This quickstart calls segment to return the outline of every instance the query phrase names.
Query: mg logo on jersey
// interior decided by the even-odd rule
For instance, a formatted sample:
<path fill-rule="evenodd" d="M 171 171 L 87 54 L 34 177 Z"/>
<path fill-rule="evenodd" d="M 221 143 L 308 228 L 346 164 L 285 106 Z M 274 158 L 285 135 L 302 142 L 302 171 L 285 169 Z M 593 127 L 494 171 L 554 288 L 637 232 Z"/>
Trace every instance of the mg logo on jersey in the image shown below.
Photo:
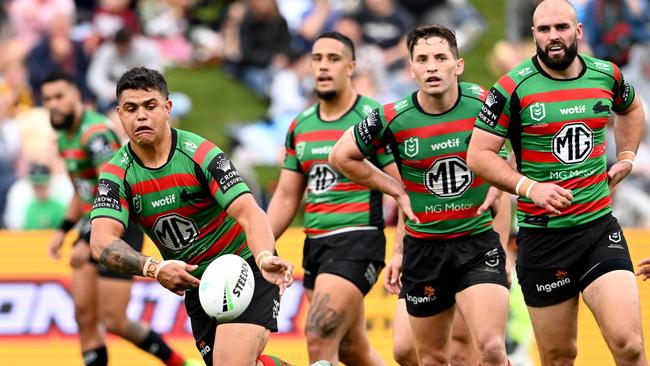
<path fill-rule="evenodd" d="M 299 158 L 297 159 L 302 159 L 304 154 L 304 151 L 306 143 L 304 142 L 300 142 L 295 146 L 296 152 L 296 156 Z"/>
<path fill-rule="evenodd" d="M 418 138 L 412 137 L 404 141 L 404 147 L 405 147 L 404 151 L 406 155 L 407 156 L 411 158 L 417 155 L 419 151 L 419 142 Z"/>
<path fill-rule="evenodd" d="M 177 214 L 169 214 L 164 216 L 158 217 L 153 226 L 153 231 L 159 243 L 168 249 L 174 251 L 178 251 L 183 249 L 192 244 L 198 236 L 199 232 L 197 225 L 193 220 Z"/>
<path fill-rule="evenodd" d="M 564 125 L 561 130 L 557 132 L 553 138 L 552 145 L 552 151 L 554 156 L 560 161 L 565 164 L 573 164 L 582 162 L 588 158 L 593 150 L 593 132 L 587 125 L 581 122 Z"/>
<path fill-rule="evenodd" d="M 545 107 L 544 103 L 539 102 L 532 104 L 530 107 L 530 111 L 531 119 L 535 120 L 536 121 L 541 121 L 545 116 Z"/>
<path fill-rule="evenodd" d="M 331 167 L 327 164 L 321 164 L 314 164 L 309 172 L 308 185 L 309 190 L 315 194 L 319 195 L 324 193 L 330 190 L 334 186 L 338 183 L 338 173 Z"/>
<path fill-rule="evenodd" d="M 432 193 L 440 197 L 455 197 L 464 193 L 469 187 L 473 180 L 473 175 L 467 166 L 466 162 L 462 159 L 456 156 L 452 156 L 436 160 L 430 168 L 424 173 L 424 183 L 427 189 Z"/>

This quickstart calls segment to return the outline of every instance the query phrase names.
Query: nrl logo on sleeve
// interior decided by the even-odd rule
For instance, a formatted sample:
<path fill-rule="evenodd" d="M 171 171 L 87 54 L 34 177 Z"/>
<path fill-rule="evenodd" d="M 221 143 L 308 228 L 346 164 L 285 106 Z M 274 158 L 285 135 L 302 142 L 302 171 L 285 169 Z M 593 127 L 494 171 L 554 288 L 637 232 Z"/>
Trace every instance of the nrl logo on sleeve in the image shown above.
<path fill-rule="evenodd" d="M 187 140 L 185 141 L 184 142 L 184 147 L 188 152 L 193 153 L 197 150 L 198 147 L 194 142 Z"/>
<path fill-rule="evenodd" d="M 300 142 L 295 146 L 296 150 L 296 156 L 299 158 L 297 159 L 302 159 L 303 157 L 306 143 L 303 141 L 304 142 Z"/>
<path fill-rule="evenodd" d="M 142 209 L 142 197 L 140 194 L 136 194 L 133 198 L 133 200 L 134 212 L 137 214 L 141 213 Z"/>
<path fill-rule="evenodd" d="M 538 122 L 542 120 L 545 116 L 545 104 L 540 102 L 538 102 L 533 104 L 529 107 L 531 119 Z"/>
<path fill-rule="evenodd" d="M 419 150 L 419 139 L 415 137 L 412 137 L 404 141 L 404 151 L 405 155 L 411 158 L 415 157 L 418 154 Z"/>

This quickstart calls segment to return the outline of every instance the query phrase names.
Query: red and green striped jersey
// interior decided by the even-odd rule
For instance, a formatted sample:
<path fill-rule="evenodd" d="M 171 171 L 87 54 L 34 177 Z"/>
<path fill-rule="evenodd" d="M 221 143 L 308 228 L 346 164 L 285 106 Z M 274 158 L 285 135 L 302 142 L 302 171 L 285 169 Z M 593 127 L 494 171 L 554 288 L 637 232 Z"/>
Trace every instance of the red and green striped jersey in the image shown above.
<path fill-rule="evenodd" d="M 200 266 L 193 275 L 200 276 L 210 262 L 224 254 L 236 254 L 246 259 L 251 256 L 243 229 L 225 210 L 241 195 L 249 193 L 249 189 L 233 165 L 220 148 L 198 135 L 172 128 L 172 147 L 167 162 L 161 167 L 154 169 L 145 167 L 128 144 L 122 147 L 111 161 L 106 164 L 100 176 L 98 192 L 93 208 L 91 218 L 106 217 L 114 219 L 126 226 L 130 218 L 139 225 L 158 247 L 164 259 L 175 259 Z"/>
<path fill-rule="evenodd" d="M 474 124 L 474 120 L 482 105 L 486 91 L 478 85 L 464 82 L 459 84 L 459 96 L 453 107 L 444 113 L 433 115 L 425 112 L 417 101 L 417 92 L 376 110 L 354 128 L 355 138 L 359 148 L 365 155 L 370 154 L 379 146 L 389 143 L 395 152 L 402 179 L 410 199 L 412 207 L 421 224 L 416 224 L 409 220 L 406 221 L 406 233 L 412 237 L 428 239 L 446 239 L 479 233 L 490 229 L 492 218 L 489 210 L 478 216 L 477 209 L 485 199 L 489 186 L 486 182 L 472 173 L 466 164 L 466 151 Z"/>
<path fill-rule="evenodd" d="M 497 135 L 510 139 L 520 172 L 532 179 L 542 182 L 552 182 L 572 191 L 574 198 L 572 205 L 557 216 L 550 216 L 547 211 L 535 205 L 529 198 L 518 197 L 517 218 L 520 227 L 567 228 L 589 222 L 611 212 L 610 192 L 607 183 L 605 147 L 605 128 L 611 113 L 623 111 L 629 107 L 635 96 L 634 88 L 625 81 L 618 67 L 613 63 L 582 55 L 578 55 L 584 69 L 576 78 L 563 80 L 555 79 L 543 71 L 535 57 L 522 63 L 498 80 L 492 88 L 476 121 L 476 127 Z"/>
<path fill-rule="evenodd" d="M 380 192 L 370 190 L 353 182 L 328 164 L 328 156 L 333 146 L 345 131 L 360 121 L 371 111 L 380 105 L 374 101 L 364 96 L 359 96 L 351 109 L 336 121 L 325 121 L 320 118 L 319 104 L 315 104 L 296 117 L 290 125 L 285 144 L 286 152 L 283 168 L 302 173 L 307 181 L 307 197 L 304 211 L 305 233 L 311 237 L 320 237 L 347 230 L 358 230 L 370 228 L 383 228 L 382 196 Z M 395 161 L 389 151 L 380 148 L 369 160 L 381 168 Z"/>
<path fill-rule="evenodd" d="M 119 139 L 109 126 L 107 117 L 96 112 L 86 110 L 83 114 L 79 128 L 70 136 L 67 131 L 59 131 L 57 136 L 58 150 L 63 159 L 70 178 L 81 200 L 83 217 L 89 217 L 97 189 L 97 181 L 101 166 L 113 157 L 115 153 L 120 147 Z"/>

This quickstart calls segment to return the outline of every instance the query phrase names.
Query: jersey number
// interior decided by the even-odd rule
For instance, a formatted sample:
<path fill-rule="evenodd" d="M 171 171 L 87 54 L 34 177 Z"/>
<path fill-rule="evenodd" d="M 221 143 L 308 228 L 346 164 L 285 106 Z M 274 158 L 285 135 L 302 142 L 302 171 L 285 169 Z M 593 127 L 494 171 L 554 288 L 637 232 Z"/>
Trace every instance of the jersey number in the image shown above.
<path fill-rule="evenodd" d="M 172 251 L 178 251 L 185 248 L 194 242 L 198 235 L 199 231 L 194 221 L 190 219 L 177 214 L 169 214 L 158 218 L 154 224 L 153 230 L 158 240 L 163 246 Z"/>
<path fill-rule="evenodd" d="M 473 175 L 467 166 L 466 162 L 462 159 L 456 156 L 442 158 L 435 161 L 429 169 L 424 174 L 424 182 L 427 189 L 432 193 L 440 197 L 455 197 L 464 193 L 469 187 L 473 180 Z"/>
<path fill-rule="evenodd" d="M 560 161 L 565 164 L 572 164 L 584 162 L 590 156 L 593 149 L 593 132 L 587 125 L 581 122 L 568 124 L 563 126 L 561 130 L 557 132 L 553 138 L 553 155 Z"/>

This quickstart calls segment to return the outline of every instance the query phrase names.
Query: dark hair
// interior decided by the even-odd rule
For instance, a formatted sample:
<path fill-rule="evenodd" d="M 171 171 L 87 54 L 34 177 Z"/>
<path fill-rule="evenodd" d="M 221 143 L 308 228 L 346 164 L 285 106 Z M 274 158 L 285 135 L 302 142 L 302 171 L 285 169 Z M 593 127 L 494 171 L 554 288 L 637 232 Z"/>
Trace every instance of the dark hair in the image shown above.
<path fill-rule="evenodd" d="M 70 84 L 75 87 L 77 87 L 75 79 L 71 74 L 64 71 L 60 69 L 56 69 L 51 72 L 43 79 L 41 83 L 41 88 L 43 84 L 59 81 L 64 81 Z"/>
<path fill-rule="evenodd" d="M 319 35 L 316 39 L 316 41 L 320 39 L 327 38 L 334 39 L 342 43 L 350 52 L 354 61 L 355 59 L 355 48 L 353 43 L 350 38 L 346 36 L 341 33 L 332 31 L 334 32 L 326 32 Z"/>
<path fill-rule="evenodd" d="M 128 27 L 124 26 L 115 33 L 114 40 L 115 44 L 122 45 L 124 45 L 130 42 L 133 36 L 132 32 Z"/>
<path fill-rule="evenodd" d="M 121 95 L 125 90 L 132 89 L 149 91 L 154 90 L 158 91 L 167 99 L 169 95 L 167 84 L 162 74 L 155 70 L 144 67 L 136 67 L 130 69 L 121 76 L 117 83 L 116 91 L 116 95 L 118 102 Z"/>
<path fill-rule="evenodd" d="M 409 53 L 409 57 L 412 58 L 414 47 L 420 39 L 428 39 L 432 37 L 438 37 L 446 40 L 452 53 L 456 59 L 459 55 L 455 32 L 452 30 L 443 26 L 435 24 L 426 24 L 417 27 L 410 31 L 407 37 L 407 46 Z"/>

